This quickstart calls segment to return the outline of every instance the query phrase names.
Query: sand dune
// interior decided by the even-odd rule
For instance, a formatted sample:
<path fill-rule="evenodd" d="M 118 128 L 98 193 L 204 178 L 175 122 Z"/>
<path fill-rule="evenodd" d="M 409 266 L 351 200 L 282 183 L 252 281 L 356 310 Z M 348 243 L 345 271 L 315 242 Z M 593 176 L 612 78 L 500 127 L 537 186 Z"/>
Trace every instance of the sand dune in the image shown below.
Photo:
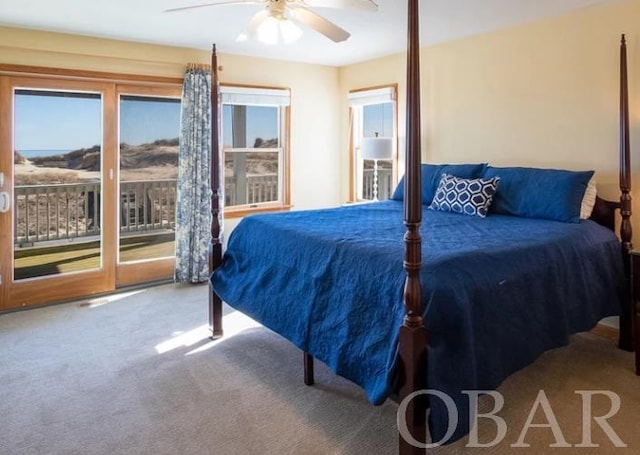
<path fill-rule="evenodd" d="M 28 159 L 15 152 L 15 178 L 17 186 L 30 185 L 95 182 L 100 180 L 101 153 L 99 145 L 88 148 L 77 150 L 63 154 Z M 153 143 L 134 146 L 126 144 L 121 144 L 120 175 L 120 181 L 173 179 L 177 178 L 178 148 L 177 138 L 169 140 L 160 140 Z"/>
<path fill-rule="evenodd" d="M 15 182 L 16 186 L 33 185 L 47 185 L 67 183 L 81 183 L 100 181 L 101 148 L 96 146 L 75 150 L 64 154 L 28 159 L 15 152 Z M 178 161 L 179 147 L 177 138 L 156 140 L 152 143 L 138 145 L 120 144 L 120 181 L 176 180 L 178 173 Z M 278 152 L 263 153 L 250 152 L 245 154 L 245 163 L 247 175 L 278 174 Z M 225 177 L 233 177 L 233 155 L 228 155 L 225 160 Z M 268 148 L 277 146 L 277 140 L 273 139 L 264 141 L 261 139 L 255 143 L 257 147 Z"/>

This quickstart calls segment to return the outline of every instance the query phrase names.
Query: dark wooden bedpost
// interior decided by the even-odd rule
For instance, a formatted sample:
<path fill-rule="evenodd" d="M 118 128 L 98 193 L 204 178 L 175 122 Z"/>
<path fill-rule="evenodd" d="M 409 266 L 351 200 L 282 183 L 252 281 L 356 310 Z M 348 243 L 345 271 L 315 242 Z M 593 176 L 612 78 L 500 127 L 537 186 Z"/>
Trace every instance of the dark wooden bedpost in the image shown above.
<path fill-rule="evenodd" d="M 620 55 L 620 169 L 619 182 L 621 194 L 620 200 L 621 208 L 621 220 L 620 235 L 626 276 L 630 278 L 630 258 L 632 231 L 630 218 L 632 214 L 631 195 L 630 197 L 631 185 L 630 152 L 628 94 L 627 68 L 626 45 L 625 34 L 621 36 Z M 622 312 L 620 320 L 620 331 L 619 348 L 627 350 L 633 350 L 633 319 L 635 315 L 635 306 L 630 297 L 624 301 L 629 305 Z M 630 293 L 630 284 L 628 288 Z"/>
<path fill-rule="evenodd" d="M 407 230 L 404 237 L 405 245 L 404 267 L 406 272 L 404 295 L 405 316 L 399 334 L 399 370 L 401 383 L 400 392 L 401 401 L 413 392 L 425 389 L 427 332 L 423 322 L 423 311 L 421 300 L 420 270 L 422 265 L 421 250 L 422 241 L 419 230 L 422 218 L 421 183 L 420 96 L 420 76 L 419 19 L 418 0 L 409 0 L 408 21 L 408 46 L 407 79 L 406 158 L 404 200 L 405 223 Z M 409 431 L 414 439 L 422 443 L 426 441 L 426 417 L 427 401 L 424 396 L 419 396 L 410 401 L 405 417 L 400 415 L 398 419 L 405 419 Z M 420 449 L 410 444 L 400 435 L 399 440 L 399 451 L 401 455 L 425 453 L 425 449 Z"/>
<path fill-rule="evenodd" d="M 222 263 L 222 212 L 223 208 L 221 182 L 220 178 L 222 158 L 219 137 L 220 130 L 219 87 L 218 69 L 216 49 L 215 43 L 212 48 L 211 63 L 211 161 L 210 169 L 212 222 L 211 227 L 211 240 L 209 248 L 209 272 L 211 273 Z M 213 290 L 209 281 L 209 326 L 212 338 L 217 338 L 223 336 L 222 317 L 222 301 Z"/>

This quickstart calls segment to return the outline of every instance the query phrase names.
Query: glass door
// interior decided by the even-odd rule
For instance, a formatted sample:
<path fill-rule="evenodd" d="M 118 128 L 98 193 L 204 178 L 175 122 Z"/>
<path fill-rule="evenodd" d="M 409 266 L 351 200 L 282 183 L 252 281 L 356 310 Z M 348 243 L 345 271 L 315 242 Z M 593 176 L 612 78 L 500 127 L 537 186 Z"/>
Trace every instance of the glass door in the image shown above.
<path fill-rule="evenodd" d="M 14 224 L 13 279 L 17 281 L 33 278 L 102 268 L 101 212 L 102 119 L 102 97 L 100 93 L 18 88 L 14 92 Z"/>
<path fill-rule="evenodd" d="M 115 290 L 119 286 L 171 278 L 174 270 L 174 235 L 181 87 L 177 85 L 155 85 L 139 86 L 80 80 L 0 75 L 0 197 L 11 205 L 0 204 L 0 310 L 64 300 Z"/>
<path fill-rule="evenodd" d="M 10 244 L 10 262 L 9 291 L 5 292 L 4 307 L 18 307 L 49 300 L 53 297 L 63 299 L 109 290 L 113 286 L 113 256 L 108 247 L 113 241 L 113 224 L 106 215 L 113 202 L 109 197 L 109 174 L 114 173 L 112 160 L 114 141 L 108 139 L 109 122 L 105 122 L 105 98 L 111 95 L 107 84 L 24 78 L 5 78 L 4 88 L 10 96 L 9 123 L 3 127 L 3 168 L 11 187 L 10 221 L 3 224 L 11 229 Z"/>
<path fill-rule="evenodd" d="M 174 269 L 176 184 L 177 180 L 181 105 L 180 87 L 151 87 L 119 86 L 119 163 L 118 258 L 117 285 L 172 278 Z"/>

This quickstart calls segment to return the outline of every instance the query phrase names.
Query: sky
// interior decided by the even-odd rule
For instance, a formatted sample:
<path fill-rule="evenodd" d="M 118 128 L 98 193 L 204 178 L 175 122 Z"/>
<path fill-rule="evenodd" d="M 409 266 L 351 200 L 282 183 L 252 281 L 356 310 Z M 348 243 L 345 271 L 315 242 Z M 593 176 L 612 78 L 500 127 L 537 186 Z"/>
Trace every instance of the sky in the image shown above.
<path fill-rule="evenodd" d="M 389 102 L 390 103 L 384 103 L 372 105 L 365 105 L 363 108 L 363 126 L 364 130 L 363 135 L 365 137 L 375 137 L 375 133 L 378 132 L 380 137 L 393 137 L 393 103 Z"/>
<path fill-rule="evenodd" d="M 14 137 L 16 150 L 71 150 L 90 146 L 101 143 L 101 102 L 99 98 L 83 98 L 46 96 L 22 94 L 18 92 L 15 97 L 14 116 Z"/>
<path fill-rule="evenodd" d="M 101 143 L 101 115 L 102 103 L 98 94 L 74 94 L 54 92 L 17 91 L 15 101 L 15 148 L 20 151 L 31 150 L 55 150 L 66 151 L 89 147 Z M 180 122 L 180 104 L 178 99 L 171 99 L 122 96 L 120 110 L 121 119 L 120 142 L 136 145 L 152 142 L 158 139 L 171 139 L 179 136 Z M 253 146 L 256 138 L 269 139 L 277 137 L 278 125 L 277 111 L 275 107 L 247 106 L 247 123 L 246 146 Z M 389 103 L 364 107 L 364 136 L 373 137 L 377 131 L 383 137 L 393 136 L 393 105 Z M 231 145 L 232 117 L 231 106 L 224 106 L 222 115 L 224 145 Z"/>
<path fill-rule="evenodd" d="M 122 97 L 120 105 L 120 141 L 132 145 L 138 145 L 152 142 L 159 139 L 170 139 L 179 137 L 180 131 L 180 99 L 175 99 L 128 97 Z"/>
<path fill-rule="evenodd" d="M 102 105 L 99 95 L 89 95 L 73 96 L 69 94 L 57 96 L 19 92 L 15 96 L 15 149 L 20 150 L 73 150 L 90 147 L 101 143 L 102 135 L 101 113 Z M 121 120 L 120 141 L 133 145 L 151 142 L 158 139 L 178 138 L 180 125 L 180 100 L 157 98 L 152 99 L 126 96 L 121 99 L 120 110 Z"/>
<path fill-rule="evenodd" d="M 278 121 L 277 108 L 268 106 L 247 106 L 246 111 L 247 126 L 246 137 L 246 147 L 250 147 L 254 145 L 256 137 L 265 140 L 278 138 Z M 223 110 L 222 122 L 223 128 L 223 146 L 232 146 L 232 130 L 233 126 L 232 115 L 233 107 L 229 105 L 224 105 Z"/>

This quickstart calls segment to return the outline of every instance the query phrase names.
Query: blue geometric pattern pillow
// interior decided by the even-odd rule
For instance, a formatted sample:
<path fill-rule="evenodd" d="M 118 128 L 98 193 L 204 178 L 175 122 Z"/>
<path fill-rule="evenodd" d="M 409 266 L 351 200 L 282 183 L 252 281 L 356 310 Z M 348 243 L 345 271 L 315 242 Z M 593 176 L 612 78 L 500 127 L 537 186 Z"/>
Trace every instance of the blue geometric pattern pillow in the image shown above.
<path fill-rule="evenodd" d="M 500 178 L 496 177 L 487 180 L 481 179 L 467 179 L 461 178 L 445 173 L 442 176 L 434 198 L 428 209 L 458 213 L 482 217 L 486 217 L 496 191 Z"/>
<path fill-rule="evenodd" d="M 421 174 L 422 186 L 421 190 L 422 204 L 427 205 L 431 204 L 442 176 L 445 173 L 459 177 L 466 178 L 482 178 L 487 165 L 486 163 L 470 164 L 431 164 L 423 163 L 421 166 Z M 404 175 L 396 188 L 391 199 L 401 201 L 404 199 L 404 188 L 405 178 Z"/>

